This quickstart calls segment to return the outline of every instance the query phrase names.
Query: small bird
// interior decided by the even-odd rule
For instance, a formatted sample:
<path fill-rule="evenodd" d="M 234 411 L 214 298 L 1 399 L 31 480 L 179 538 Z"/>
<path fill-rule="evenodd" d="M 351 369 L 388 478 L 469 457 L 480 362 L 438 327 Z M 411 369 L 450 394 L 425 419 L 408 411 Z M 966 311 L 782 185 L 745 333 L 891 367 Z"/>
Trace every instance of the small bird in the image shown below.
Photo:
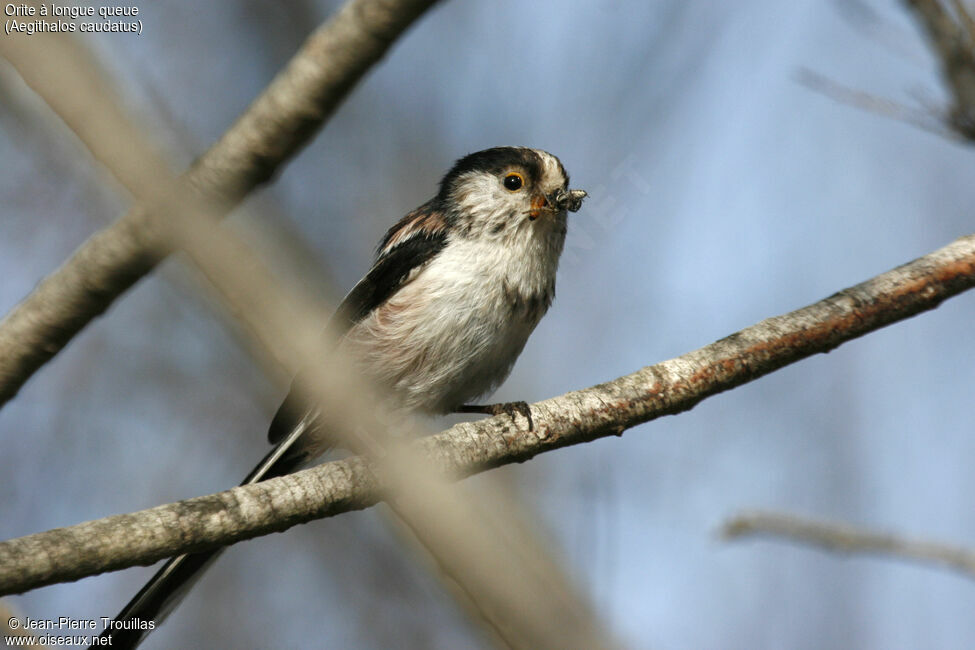
<path fill-rule="evenodd" d="M 342 301 L 326 327 L 365 377 L 390 396 L 392 410 L 436 414 L 456 412 L 523 415 L 532 429 L 531 411 L 525 402 L 479 405 L 467 403 L 493 391 L 506 379 L 529 336 L 554 300 L 556 273 L 567 230 L 567 212 L 578 212 L 587 192 L 568 189 L 569 176 L 558 158 L 544 151 L 522 147 L 497 147 L 463 156 L 442 179 L 436 196 L 402 218 L 382 237 L 373 266 Z M 121 612 L 103 634 L 115 648 L 134 648 L 177 605 L 194 581 L 223 549 L 172 557 Z M 301 401 L 293 387 L 271 422 L 268 437 L 276 446 L 243 481 L 244 485 L 291 473 L 325 453 L 335 443 L 318 421 L 317 410 Z"/>

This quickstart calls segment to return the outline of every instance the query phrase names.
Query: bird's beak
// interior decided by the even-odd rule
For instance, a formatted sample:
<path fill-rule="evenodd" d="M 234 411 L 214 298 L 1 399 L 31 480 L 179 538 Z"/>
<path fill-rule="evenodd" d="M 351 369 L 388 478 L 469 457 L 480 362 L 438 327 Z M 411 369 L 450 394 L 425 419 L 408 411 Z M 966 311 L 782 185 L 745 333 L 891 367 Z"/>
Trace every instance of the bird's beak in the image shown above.
<path fill-rule="evenodd" d="M 540 215 L 542 211 L 549 210 L 551 209 L 549 201 L 546 196 L 542 194 L 538 194 L 532 198 L 530 206 L 529 216 L 531 220 L 537 219 Z"/>

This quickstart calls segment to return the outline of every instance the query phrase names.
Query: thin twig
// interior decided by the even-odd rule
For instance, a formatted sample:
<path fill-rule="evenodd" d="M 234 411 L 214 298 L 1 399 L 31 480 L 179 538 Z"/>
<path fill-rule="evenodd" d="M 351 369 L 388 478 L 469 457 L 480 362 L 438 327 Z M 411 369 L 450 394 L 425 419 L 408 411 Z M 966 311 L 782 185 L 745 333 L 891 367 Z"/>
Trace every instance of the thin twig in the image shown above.
<path fill-rule="evenodd" d="M 756 536 L 781 538 L 841 553 L 871 554 L 888 555 L 921 563 L 932 564 L 960 572 L 975 580 L 975 550 L 934 541 L 908 538 L 894 533 L 879 532 L 848 524 L 811 519 L 786 513 L 756 511 L 739 514 L 722 524 L 721 534 L 724 539 L 733 540 Z"/>
<path fill-rule="evenodd" d="M 902 122 L 943 137 L 955 139 L 962 137 L 946 125 L 942 112 L 929 107 L 925 110 L 913 108 L 889 99 L 841 84 L 807 68 L 800 68 L 796 74 L 797 81 L 810 89 L 840 103 L 890 119 Z"/>

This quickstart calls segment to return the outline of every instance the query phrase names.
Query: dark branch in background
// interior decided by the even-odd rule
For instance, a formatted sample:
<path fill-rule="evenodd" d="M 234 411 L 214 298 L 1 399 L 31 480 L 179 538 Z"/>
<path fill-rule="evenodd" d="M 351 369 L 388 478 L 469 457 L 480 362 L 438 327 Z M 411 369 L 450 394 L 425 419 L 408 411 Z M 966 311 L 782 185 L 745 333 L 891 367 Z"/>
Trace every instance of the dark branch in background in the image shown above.
<path fill-rule="evenodd" d="M 383 56 L 391 45 L 436 0 L 353 0 L 310 36 L 297 54 L 230 129 L 183 175 L 183 181 L 211 200 L 219 203 L 224 214 L 257 186 L 269 180 L 278 169 L 306 143 L 365 72 Z M 144 209 L 140 205 L 114 224 L 94 235 L 0 322 L 0 406 L 11 399 L 34 372 L 61 350 L 86 324 L 106 310 L 113 300 L 153 268 L 161 259 L 157 241 L 147 241 Z M 18 36 L 0 38 L 0 55 L 17 59 Z M 30 65 L 30 60 L 21 60 L 14 65 Z M 29 38 L 38 39 L 46 35 L 37 34 Z"/>
<path fill-rule="evenodd" d="M 640 423 L 691 409 L 701 400 L 770 373 L 782 367 L 939 305 L 942 301 L 975 286 L 975 234 L 960 239 L 939 250 L 799 310 L 761 322 L 703 348 L 606 383 L 533 404 L 534 432 L 515 429 L 507 416 L 456 425 L 444 433 L 412 443 L 449 478 L 460 478 L 497 466 L 527 460 L 540 453 L 623 432 Z M 155 561 L 179 553 L 210 548 L 285 529 L 302 522 L 371 506 L 379 500 L 383 488 L 369 463 L 358 456 L 262 483 L 130 514 L 115 516 L 0 543 L 0 594 L 17 593 L 43 586 Z"/>
<path fill-rule="evenodd" d="M 909 7 L 913 9 L 939 58 L 944 76 L 953 96 L 953 105 L 950 114 L 950 126 L 968 140 L 975 140 L 975 34 L 974 21 L 960 0 L 953 0 L 954 15 L 946 9 L 940 0 L 905 0 Z"/>
<path fill-rule="evenodd" d="M 724 523 L 721 530 L 722 537 L 728 540 L 739 540 L 746 537 L 765 537 L 780 538 L 841 553 L 854 554 L 886 555 L 927 564 L 932 564 L 961 572 L 969 578 L 975 578 L 975 550 L 927 540 L 911 539 L 891 533 L 878 532 L 846 524 L 809 519 L 790 514 L 769 512 L 749 512 L 738 515 Z"/>

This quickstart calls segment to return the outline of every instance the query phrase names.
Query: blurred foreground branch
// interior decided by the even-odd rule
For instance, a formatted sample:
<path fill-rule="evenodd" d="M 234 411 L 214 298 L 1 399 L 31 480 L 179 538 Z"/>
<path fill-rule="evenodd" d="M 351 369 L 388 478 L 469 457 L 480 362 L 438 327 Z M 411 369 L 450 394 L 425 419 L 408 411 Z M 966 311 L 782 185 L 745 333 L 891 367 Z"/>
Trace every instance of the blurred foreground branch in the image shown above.
<path fill-rule="evenodd" d="M 454 487 L 447 487 L 429 461 L 387 434 L 394 426 L 410 440 L 425 433 L 385 410 L 386 400 L 358 376 L 346 354 L 322 336 L 321 310 L 299 299 L 264 266 L 252 250 L 230 230 L 219 227 L 211 197 L 172 178 L 142 130 L 120 111 L 102 83 L 87 83 L 62 89 L 57 86 L 61 75 L 74 76 L 60 67 L 71 55 L 72 39 L 64 38 L 45 49 L 25 47 L 25 78 L 48 84 L 44 98 L 98 160 L 123 182 L 152 215 L 166 215 L 167 219 L 151 218 L 140 224 L 146 247 L 155 243 L 184 250 L 209 281 L 229 314 L 246 329 L 249 347 L 271 373 L 282 368 L 289 377 L 304 369 L 298 387 L 308 403 L 320 406 L 322 425 L 335 443 L 361 454 L 380 483 L 376 497 L 384 499 L 423 545 L 433 559 L 473 618 L 510 648 L 606 648 L 612 645 L 593 611 L 549 551 L 527 527 L 498 516 L 487 502 Z M 217 512 L 211 506 L 196 504 L 189 509 L 215 516 L 216 531 L 242 523 L 238 518 L 251 516 L 235 507 Z M 131 521 L 126 530 L 101 531 L 124 545 L 138 546 L 150 532 Z M 184 529 L 179 522 L 161 513 L 163 526 L 191 541 L 198 531 Z M 81 61 L 76 72 L 82 78 L 101 79 L 101 71 L 91 61 Z M 35 547 L 34 563 L 71 561 Z M 89 549 L 111 540 L 88 537 Z M 327 359 L 328 363 L 308 364 L 309 359 Z M 165 611 L 152 618 L 161 624 Z"/>
<path fill-rule="evenodd" d="M 975 578 L 975 550 L 932 541 L 906 538 L 892 533 L 878 532 L 846 524 L 809 519 L 791 514 L 770 512 L 746 512 L 731 518 L 722 525 L 721 534 L 724 539 L 733 540 L 756 536 L 782 538 L 840 553 L 877 554 L 888 555 L 917 562 L 932 564 L 962 572 L 970 578 Z"/>
<path fill-rule="evenodd" d="M 523 461 L 543 452 L 621 433 L 630 427 L 663 416 L 688 410 L 703 399 L 765 375 L 811 355 L 829 351 L 847 341 L 934 307 L 945 299 L 975 286 L 975 235 L 970 235 L 916 260 L 794 312 L 768 319 L 698 350 L 599 385 L 533 404 L 534 431 L 516 429 L 507 415 L 458 425 L 440 434 L 414 442 L 412 446 L 448 478 L 457 479 L 504 464 Z M 357 456 L 261 483 L 142 511 L 79 524 L 0 543 L 0 594 L 14 593 L 139 564 L 146 564 L 179 553 L 206 549 L 289 528 L 298 523 L 371 506 L 380 500 L 384 487 L 371 462 Z"/>
<path fill-rule="evenodd" d="M 294 57 L 230 129 L 183 175 L 182 181 L 213 204 L 213 208 L 224 214 L 252 190 L 270 179 L 288 159 L 304 146 L 366 71 L 384 55 L 392 44 L 436 0 L 350 0 L 338 13 L 313 33 Z M 116 223 L 95 234 L 0 322 L 0 406 L 11 399 L 34 372 L 60 351 L 86 324 L 106 310 L 114 300 L 154 267 L 168 251 L 144 224 L 149 216 L 145 205 L 138 205 Z M 77 94 L 69 91 L 71 85 L 91 85 L 104 91 L 105 83 L 87 73 L 96 67 L 79 47 L 60 59 L 64 74 L 53 76 L 42 73 L 34 63 L 37 50 L 70 48 L 72 40 L 41 32 L 30 37 L 8 36 L 0 39 L 0 55 L 10 60 L 27 82 L 60 114 L 75 113 L 79 118 L 72 126 L 82 136 L 87 130 L 113 120 L 87 120 L 84 106 L 77 106 Z M 108 164 L 109 168 L 136 197 L 142 193 L 132 186 L 127 164 Z M 119 136 L 110 133 L 89 133 L 90 138 Z"/>

